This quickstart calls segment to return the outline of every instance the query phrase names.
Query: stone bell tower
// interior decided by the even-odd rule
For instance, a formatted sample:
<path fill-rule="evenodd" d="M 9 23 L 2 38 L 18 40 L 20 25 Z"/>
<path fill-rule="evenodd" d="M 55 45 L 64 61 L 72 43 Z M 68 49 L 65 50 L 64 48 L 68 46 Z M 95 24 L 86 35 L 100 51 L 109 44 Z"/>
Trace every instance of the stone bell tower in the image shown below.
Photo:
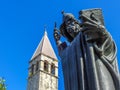
<path fill-rule="evenodd" d="M 44 35 L 38 46 L 31 59 L 29 63 L 29 72 L 28 81 L 27 90 L 58 90 L 58 61 L 54 51 L 48 38 L 46 30 L 44 34 Z"/>

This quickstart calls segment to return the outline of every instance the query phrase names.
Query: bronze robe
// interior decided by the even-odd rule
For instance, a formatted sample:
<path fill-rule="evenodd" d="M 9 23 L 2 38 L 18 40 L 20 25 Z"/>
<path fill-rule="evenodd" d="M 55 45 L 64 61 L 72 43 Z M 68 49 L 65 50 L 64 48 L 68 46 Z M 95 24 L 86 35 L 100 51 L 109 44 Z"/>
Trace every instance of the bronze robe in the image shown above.
<path fill-rule="evenodd" d="M 85 33 L 80 32 L 77 36 L 71 43 L 71 44 L 64 49 L 59 51 L 62 63 L 62 66 L 64 78 L 65 90 L 120 90 L 120 79 L 117 62 L 116 55 L 116 48 L 115 44 L 112 39 L 110 35 L 109 36 L 105 38 L 104 43 L 100 45 L 97 45 L 97 41 L 89 41 L 87 37 L 83 34 Z M 100 50 L 101 46 L 103 51 Z"/>

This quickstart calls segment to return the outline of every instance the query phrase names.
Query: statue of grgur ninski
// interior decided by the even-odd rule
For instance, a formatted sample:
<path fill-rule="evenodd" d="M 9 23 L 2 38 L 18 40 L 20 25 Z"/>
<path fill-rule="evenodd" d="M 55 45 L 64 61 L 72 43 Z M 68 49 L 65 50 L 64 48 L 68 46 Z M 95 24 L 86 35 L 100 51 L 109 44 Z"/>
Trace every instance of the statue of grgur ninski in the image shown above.
<path fill-rule="evenodd" d="M 106 29 L 104 25 L 104 22 L 101 9 L 90 9 L 86 10 L 83 10 L 79 12 L 79 20 L 75 19 L 75 17 L 70 13 L 68 13 L 62 12 L 63 16 L 63 21 L 61 25 L 60 24 L 60 29 L 58 30 L 55 24 L 54 32 L 54 36 L 58 49 L 60 58 L 61 58 L 63 73 L 64 76 L 65 90 L 120 90 L 120 77 L 116 55 L 117 50 L 116 47 L 115 43 L 112 38 L 110 34 Z M 65 37 L 66 38 L 68 42 L 61 42 L 61 36 Z"/>

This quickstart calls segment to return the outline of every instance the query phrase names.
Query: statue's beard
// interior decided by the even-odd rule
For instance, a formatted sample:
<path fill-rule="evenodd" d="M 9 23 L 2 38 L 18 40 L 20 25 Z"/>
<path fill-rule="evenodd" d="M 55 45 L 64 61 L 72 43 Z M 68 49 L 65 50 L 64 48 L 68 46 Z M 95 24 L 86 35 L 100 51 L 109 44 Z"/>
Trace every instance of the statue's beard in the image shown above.
<path fill-rule="evenodd" d="M 72 28 L 67 28 L 67 32 L 68 32 L 70 36 L 74 38 L 75 37 L 74 34 L 74 30 L 76 29 Z"/>
<path fill-rule="evenodd" d="M 68 26 L 67 29 L 67 31 L 72 38 L 75 38 L 77 34 L 78 34 L 80 30 L 78 29 L 81 29 L 76 26 Z"/>

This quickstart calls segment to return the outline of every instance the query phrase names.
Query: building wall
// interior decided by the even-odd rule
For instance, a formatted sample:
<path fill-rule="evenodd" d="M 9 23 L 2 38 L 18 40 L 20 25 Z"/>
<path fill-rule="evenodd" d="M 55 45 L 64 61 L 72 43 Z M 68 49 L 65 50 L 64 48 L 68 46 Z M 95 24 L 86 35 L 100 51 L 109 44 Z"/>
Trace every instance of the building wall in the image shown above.
<path fill-rule="evenodd" d="M 58 90 L 58 79 L 55 77 L 46 73 L 42 72 L 40 74 L 40 80 L 39 87 L 40 85 L 39 90 Z"/>
<path fill-rule="evenodd" d="M 32 77 L 28 79 L 28 83 L 27 90 L 41 90 L 39 88 L 39 84 L 40 74 L 38 73 L 32 76 Z"/>
<path fill-rule="evenodd" d="M 38 57 L 31 61 L 30 60 L 29 67 L 29 71 L 28 82 L 28 86 L 27 90 L 58 90 L 58 61 L 54 59 L 49 57 L 50 56 L 40 55 Z M 44 62 L 47 61 L 48 63 L 48 71 L 47 73 L 44 69 Z M 55 74 L 54 76 L 51 72 L 51 65 L 54 64 L 55 66 Z M 36 65 L 38 61 L 39 63 L 39 68 L 36 72 Z M 31 69 L 33 64 L 34 66 L 34 71 L 32 75 L 31 73 Z"/>

